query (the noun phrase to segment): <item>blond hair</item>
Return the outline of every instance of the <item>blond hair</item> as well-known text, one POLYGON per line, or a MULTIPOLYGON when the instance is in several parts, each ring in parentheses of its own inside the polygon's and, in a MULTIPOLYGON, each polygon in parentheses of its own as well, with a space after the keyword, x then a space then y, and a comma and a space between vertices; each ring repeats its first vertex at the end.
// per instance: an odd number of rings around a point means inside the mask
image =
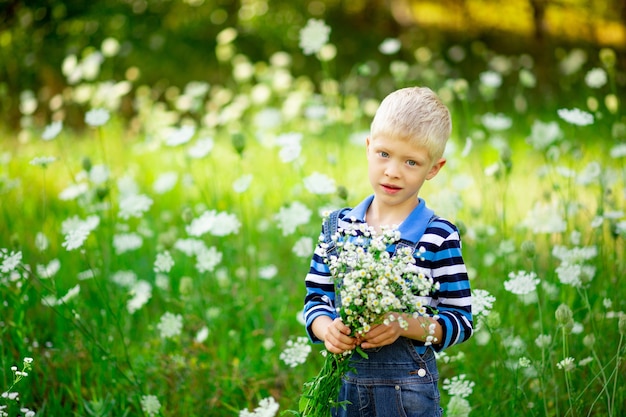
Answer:
POLYGON ((370 136, 373 141, 378 135, 387 135, 392 137, 410 141, 424 147, 428 152, 433 162, 439 160, 444 153, 446 144, 451 132, 451 117, 448 109, 431 89, 424 87, 408 87, 394 91, 383 99, 372 121, 370 129, 370 136))

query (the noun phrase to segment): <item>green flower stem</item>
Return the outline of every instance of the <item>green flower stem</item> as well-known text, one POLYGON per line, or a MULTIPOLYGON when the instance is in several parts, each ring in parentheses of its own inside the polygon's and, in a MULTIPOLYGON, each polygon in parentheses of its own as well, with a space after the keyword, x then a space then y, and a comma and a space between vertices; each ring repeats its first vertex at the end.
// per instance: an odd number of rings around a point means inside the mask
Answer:
MULTIPOLYGON (((567 415, 575 416, 575 413, 572 398, 572 388, 571 384, 570 371, 563 368, 564 374, 569 405, 569 411, 565 414, 567 415)), ((567 339, 568 331, 565 326, 562 327, 563 357, 568 359, 569 355, 568 343, 567 339)))

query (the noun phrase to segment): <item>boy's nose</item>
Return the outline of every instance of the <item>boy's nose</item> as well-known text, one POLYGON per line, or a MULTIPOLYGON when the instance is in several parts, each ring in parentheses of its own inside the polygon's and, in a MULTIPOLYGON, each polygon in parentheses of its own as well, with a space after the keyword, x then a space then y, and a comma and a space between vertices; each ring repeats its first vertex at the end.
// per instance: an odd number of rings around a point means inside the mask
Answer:
POLYGON ((399 173, 399 169, 395 163, 391 162, 386 165, 385 170, 384 172, 386 176, 393 177, 397 177, 399 173))

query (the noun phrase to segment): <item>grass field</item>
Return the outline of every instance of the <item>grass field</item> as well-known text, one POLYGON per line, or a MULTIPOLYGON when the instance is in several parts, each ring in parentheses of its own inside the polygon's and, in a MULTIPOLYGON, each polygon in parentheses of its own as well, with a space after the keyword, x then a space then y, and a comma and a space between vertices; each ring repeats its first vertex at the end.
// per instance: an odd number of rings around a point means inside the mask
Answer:
MULTIPOLYGON (((310 80, 294 76, 284 86, 285 68, 252 66, 253 76, 231 86, 170 92, 165 101, 157 100, 149 86, 133 86, 133 120, 122 119, 112 102, 99 101, 94 82, 84 128, 50 123, 46 129, 28 127, 21 133, 4 132, 0 152, 0 297, 2 301, 0 322, 0 415, 79 416, 213 416, 260 415, 276 401, 282 411, 296 408, 302 384, 315 375, 322 363, 321 346, 308 344, 300 317, 304 292, 304 279, 324 209, 356 204, 369 193, 363 144, 375 101, 339 94, 327 79, 317 95, 310 80)), ((586 85, 585 76, 593 69, 582 65, 567 81, 577 87, 575 98, 564 95, 561 109, 525 108, 523 98, 538 94, 523 77, 532 77, 532 68, 508 74, 506 92, 488 80, 503 75, 486 67, 482 79, 445 78, 431 74, 426 81, 452 108, 455 130, 447 151, 448 165, 421 191, 428 204, 460 227, 474 295, 475 337, 439 356, 442 402, 448 416, 620 416, 626 413, 625 367, 626 291, 622 284, 626 269, 626 120, 607 66, 608 82, 598 87, 586 85), (494 105, 498 96, 501 103, 510 90, 516 92, 508 107, 494 105)))

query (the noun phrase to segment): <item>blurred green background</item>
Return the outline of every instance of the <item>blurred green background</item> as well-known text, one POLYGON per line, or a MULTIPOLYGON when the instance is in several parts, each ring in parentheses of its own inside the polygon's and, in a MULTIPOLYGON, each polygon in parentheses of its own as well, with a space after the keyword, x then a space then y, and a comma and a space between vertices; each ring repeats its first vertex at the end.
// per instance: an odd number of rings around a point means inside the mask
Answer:
MULTIPOLYGON (((482 48, 500 54, 528 54, 534 61, 540 94, 536 95, 539 104, 549 106, 556 91, 571 90, 567 79, 559 70, 559 63, 572 47, 584 51, 590 61, 597 61, 599 48, 609 47, 615 50, 623 68, 626 52, 626 3, 622 0, 451 0, 430 1, 408 0, 238 0, 110 0, 104 1, 52 0, 0 1, 0 124, 16 129, 28 124, 43 126, 51 120, 50 99, 64 92, 69 83, 62 72, 63 61, 69 55, 84 57, 100 47, 105 38, 114 38, 120 42, 120 54, 102 64, 98 79, 129 80, 150 86, 163 93, 171 86, 182 87, 191 80, 227 85, 232 72, 216 59, 216 35, 226 28, 236 28, 238 52, 255 62, 263 61, 277 51, 293 52, 293 72, 321 78, 319 66, 315 59, 298 53, 298 32, 309 18, 323 18, 332 29, 330 40, 337 48, 337 58, 332 62, 334 78, 340 81, 356 71, 365 63, 369 64, 370 76, 357 88, 360 95, 380 96, 384 90, 386 59, 414 60, 413 56, 422 45, 441 52, 444 59, 456 59, 457 68, 466 78, 484 69, 484 61, 476 51, 482 48), (39 105, 27 122, 21 117, 20 95, 25 92, 35 95, 39 105), (393 57, 380 55, 378 48, 384 38, 398 38, 403 48, 393 57), (445 52, 456 44, 474 52, 461 59, 445 52)), ((65 108, 64 120, 74 126, 83 119, 79 111, 74 120, 71 108, 65 108)), ((122 107, 122 112, 132 113, 132 91, 122 107)), ((616 82, 621 91, 626 84, 626 76, 617 73, 616 82)))

